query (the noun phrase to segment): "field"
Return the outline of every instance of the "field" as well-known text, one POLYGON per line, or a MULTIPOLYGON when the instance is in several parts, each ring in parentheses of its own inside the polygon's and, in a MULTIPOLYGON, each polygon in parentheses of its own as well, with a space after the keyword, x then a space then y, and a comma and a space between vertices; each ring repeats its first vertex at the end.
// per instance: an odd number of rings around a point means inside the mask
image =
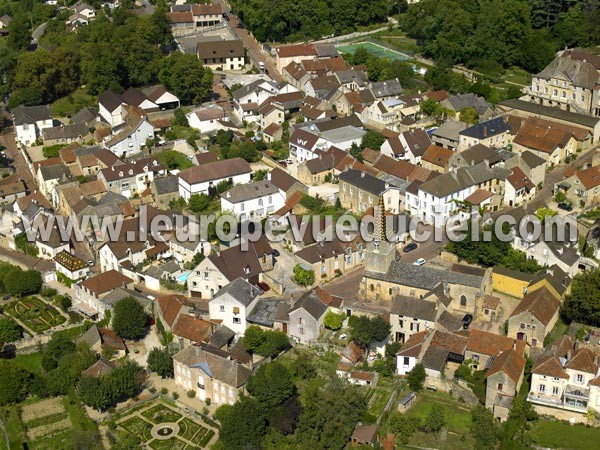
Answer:
POLYGON ((540 446, 558 449, 583 450, 597 448, 600 437, 600 429, 589 428, 582 424, 572 425, 565 422, 545 420, 541 419, 534 423, 530 433, 533 442, 540 446))
POLYGON ((411 58, 410 56, 395 50, 389 49, 383 46, 376 44, 372 42, 358 42, 356 43, 339 46, 337 48, 339 52, 343 53, 347 53, 354 54, 358 48, 364 48, 369 52, 379 57, 384 57, 390 59, 403 61, 411 58))
POLYGON ((28 298, 13 301, 5 306, 4 312, 14 317, 22 322, 27 328, 36 333, 41 333, 53 327, 64 323, 66 320, 55 308, 45 303, 36 297, 26 297, 28 298))
POLYGON ((155 157, 159 160, 159 162, 169 169, 177 169, 182 170, 193 166, 194 165, 184 154, 174 150, 170 150, 168 151, 164 151, 159 153, 155 153, 155 157))
POLYGON ((215 430, 210 429, 198 420, 187 417, 176 411, 173 406, 168 406, 160 400, 154 400, 142 404, 122 413, 122 417, 116 420, 119 428, 137 437, 150 448, 157 450, 188 450, 205 448, 215 435, 215 430), (173 435, 161 437, 157 434, 163 424, 175 424, 169 426, 173 431, 173 435))

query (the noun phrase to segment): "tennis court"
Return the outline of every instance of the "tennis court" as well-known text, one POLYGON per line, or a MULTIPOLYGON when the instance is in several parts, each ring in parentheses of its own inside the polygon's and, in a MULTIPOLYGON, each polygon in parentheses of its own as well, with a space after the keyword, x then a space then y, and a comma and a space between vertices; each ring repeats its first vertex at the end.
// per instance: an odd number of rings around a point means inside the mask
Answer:
POLYGON ((360 42, 352 44, 339 46, 337 48, 338 52, 345 53, 354 54, 358 48, 365 48, 368 52, 372 53, 377 56, 401 61, 411 59, 408 55, 387 48, 372 42, 360 42))

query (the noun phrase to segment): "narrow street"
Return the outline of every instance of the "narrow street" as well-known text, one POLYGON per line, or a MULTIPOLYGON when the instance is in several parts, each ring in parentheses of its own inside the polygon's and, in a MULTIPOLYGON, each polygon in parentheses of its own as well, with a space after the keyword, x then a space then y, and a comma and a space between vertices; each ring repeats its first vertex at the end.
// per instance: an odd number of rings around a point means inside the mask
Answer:
POLYGON ((29 167, 17 145, 12 127, 10 129, 6 129, 0 137, 0 144, 6 147, 5 151, 8 157, 13 160, 13 164, 15 168, 16 173, 21 177, 27 188, 31 193, 35 188, 33 177, 29 169, 29 167))

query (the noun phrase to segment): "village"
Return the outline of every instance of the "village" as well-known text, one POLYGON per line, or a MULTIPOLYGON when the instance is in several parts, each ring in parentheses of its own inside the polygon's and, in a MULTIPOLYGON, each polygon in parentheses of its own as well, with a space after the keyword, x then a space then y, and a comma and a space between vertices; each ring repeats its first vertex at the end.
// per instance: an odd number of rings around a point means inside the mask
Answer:
MULTIPOLYGON (((27 38, 30 55, 58 32, 84 39, 104 28, 155 23, 163 25, 159 75, 149 83, 105 83, 96 95, 86 85, 59 100, 11 103, 6 94, 0 140, 0 342, 3 348, 0 363, 0 448, 230 449, 437 448, 594 448, 600 430, 600 57, 576 45, 557 51, 551 61, 521 84, 510 81, 492 88, 473 71, 457 65, 443 74, 469 88, 442 88, 431 76, 442 65, 392 43, 400 17, 390 13, 387 24, 338 36, 273 46, 259 41, 244 21, 237 2, 108 2, 67 4, 42 2, 53 14, 27 38), (373 220, 372 240, 360 235, 342 240, 328 219, 344 217, 373 220), (417 240, 410 220, 419 222, 418 230, 433 233, 456 221, 468 224, 469 238, 417 240), (191 239, 181 239, 204 216, 234 218, 230 240, 223 239, 211 222, 191 239), (568 230, 533 237, 527 221, 545 225, 554 221, 568 230), (276 226, 278 239, 251 238, 248 224, 256 231, 276 226), (477 240, 502 222, 508 239, 477 240), (79 238, 57 225, 70 220, 83 225, 79 238), (168 217, 170 226, 148 234, 148 223, 168 217), (119 221, 119 232, 91 225, 119 221), (482 93, 484 85, 501 96, 494 100, 482 93)), ((14 38, 13 17, 0 16, 0 41, 14 38)), ((26 86, 15 91, 27 98, 26 86)))

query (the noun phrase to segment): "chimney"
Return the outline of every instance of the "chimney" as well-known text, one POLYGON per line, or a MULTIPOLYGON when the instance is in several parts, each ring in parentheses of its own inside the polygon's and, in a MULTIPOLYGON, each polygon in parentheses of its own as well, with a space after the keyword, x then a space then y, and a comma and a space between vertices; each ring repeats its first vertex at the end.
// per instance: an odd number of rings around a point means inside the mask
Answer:
POLYGON ((267 175, 267 180, 270 181, 271 181, 272 178, 271 175, 270 171, 267 175))
POLYGON ((228 199, 231 197, 231 193, 229 192, 228 193, 227 191, 226 196, 228 199))
POLYGON ((365 172, 363 171, 361 171, 361 178, 364 178, 365 176, 365 172))

